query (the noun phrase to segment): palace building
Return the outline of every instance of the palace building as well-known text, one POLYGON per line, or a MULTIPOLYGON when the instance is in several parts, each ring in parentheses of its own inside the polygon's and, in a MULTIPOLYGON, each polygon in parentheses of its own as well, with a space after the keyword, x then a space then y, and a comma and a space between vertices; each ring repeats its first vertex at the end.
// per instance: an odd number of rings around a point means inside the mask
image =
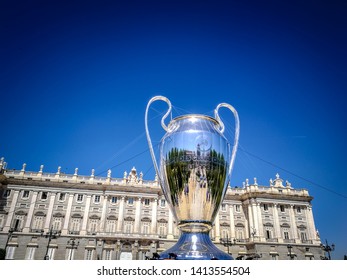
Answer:
MULTIPOLYGON (((45 173, 42 165, 37 172, 27 171, 24 163, 22 170, 7 170, 3 157, 0 161, 0 246, 5 254, 5 259, 66 260, 93 260, 146 259, 155 257, 163 251, 169 248, 177 241, 179 234, 175 221, 161 190, 157 179, 150 181, 143 179, 143 173, 138 174, 134 167, 129 173, 125 172, 123 178, 112 178, 110 169, 105 177, 94 176, 94 169, 89 176, 79 175, 77 167, 74 174, 63 174, 59 167, 56 173, 45 173)), ((243 186, 228 189, 211 233, 212 241, 221 249, 230 254, 236 259, 267 259, 274 260, 303 259, 320 259, 324 254, 315 225, 311 202, 313 198, 306 189, 294 189, 288 181, 284 182, 278 174, 267 186, 259 185, 256 179, 252 183, 246 180, 243 186)))

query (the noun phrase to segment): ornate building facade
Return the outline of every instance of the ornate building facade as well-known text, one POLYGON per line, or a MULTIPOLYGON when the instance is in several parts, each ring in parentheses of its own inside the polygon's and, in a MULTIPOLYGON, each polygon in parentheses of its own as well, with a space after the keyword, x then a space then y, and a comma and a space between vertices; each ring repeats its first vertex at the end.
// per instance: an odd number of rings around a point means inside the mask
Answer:
MULTIPOLYGON (((96 177, 93 169, 90 176, 79 175, 77 167, 74 174, 63 174, 58 167, 57 173, 44 173, 42 165, 38 172, 25 171, 25 163, 22 170, 7 170, 5 161, 0 159, 0 247, 5 249, 6 259, 52 259, 57 260, 68 259, 92 260, 145 259, 150 258, 172 246, 180 235, 157 180, 147 181, 134 168, 120 179, 112 178, 110 169, 105 177, 96 177)), ((253 184, 246 180, 242 187, 228 188, 227 193, 215 222, 211 235, 213 242, 221 249, 231 254, 237 259, 320 259, 324 254, 320 246, 321 242, 315 226, 311 202, 312 198, 306 189, 294 189, 289 182, 284 182, 277 173, 275 180, 270 180, 269 186, 259 186, 255 178, 253 184)))

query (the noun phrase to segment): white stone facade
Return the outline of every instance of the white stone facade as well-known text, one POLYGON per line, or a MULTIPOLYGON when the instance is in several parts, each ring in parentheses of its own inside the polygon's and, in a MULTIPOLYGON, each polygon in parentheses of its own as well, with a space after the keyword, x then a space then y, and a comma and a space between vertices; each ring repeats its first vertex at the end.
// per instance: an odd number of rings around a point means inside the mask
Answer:
MULTIPOLYGON (((163 196, 157 180, 147 181, 133 168, 120 179, 112 178, 110 169, 105 177, 96 177, 93 170, 91 176, 80 176, 77 168, 72 175, 61 173, 59 167, 56 173, 44 173, 42 165, 38 172, 25 171, 25 163, 22 170, 7 170, 3 159, 0 164, 0 248, 6 248, 6 259, 143 259, 171 247, 180 235, 173 217, 163 196)), ((240 259, 319 259, 324 255, 320 246, 321 242, 315 226, 311 203, 312 199, 307 190, 293 188, 289 182, 284 183, 277 173, 276 179, 270 181, 269 186, 259 186, 255 178, 252 185, 247 179, 241 188, 229 188, 211 233, 211 238, 219 248, 240 259)))

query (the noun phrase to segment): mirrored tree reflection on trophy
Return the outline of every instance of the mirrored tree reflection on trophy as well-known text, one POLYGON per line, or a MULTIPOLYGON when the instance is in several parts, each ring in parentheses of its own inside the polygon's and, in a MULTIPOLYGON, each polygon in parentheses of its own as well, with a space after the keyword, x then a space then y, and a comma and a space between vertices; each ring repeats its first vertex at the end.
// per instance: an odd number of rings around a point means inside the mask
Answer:
POLYGON ((163 193, 175 218, 181 234, 177 244, 160 254, 160 259, 170 259, 173 255, 177 259, 233 259, 230 255, 218 249, 211 240, 209 234, 226 192, 235 159, 238 144, 239 132, 239 120, 237 112, 232 106, 226 103, 219 104, 214 111, 214 118, 209 116, 197 114, 191 114, 179 116, 173 119, 166 125, 165 120, 170 114, 172 109, 171 102, 165 96, 155 96, 148 102, 145 114, 145 128, 150 151, 154 166, 158 176, 163 193), (159 156, 154 152, 148 126, 148 114, 150 106, 154 101, 165 101, 168 106, 168 110, 162 118, 161 124, 166 133, 161 140, 159 148, 159 156), (223 134, 225 127, 218 114, 220 107, 228 108, 233 114, 235 119, 235 138, 232 146, 223 134), (159 164, 157 164, 157 156, 159 164))

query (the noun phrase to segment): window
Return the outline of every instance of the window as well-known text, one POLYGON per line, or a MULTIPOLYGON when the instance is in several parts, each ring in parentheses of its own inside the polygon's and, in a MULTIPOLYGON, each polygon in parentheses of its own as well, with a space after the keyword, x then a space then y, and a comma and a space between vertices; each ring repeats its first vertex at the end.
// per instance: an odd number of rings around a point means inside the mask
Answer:
POLYGON ((297 213, 301 213, 301 207, 299 206, 295 209, 297 209, 297 213))
POLYGON ((43 218, 45 217, 41 216, 35 216, 34 218, 33 225, 32 229, 35 231, 43 229, 43 218))
POLYGON ((106 225, 106 231, 107 233, 111 233, 116 231, 116 220, 107 220, 106 225))
POLYGON ((229 230, 224 228, 223 230, 222 228, 221 235, 221 236, 223 239, 230 238, 229 230))
POLYGON ((223 203, 221 207, 222 212, 223 211, 226 211, 226 204, 223 203))
POLYGON ((133 222, 127 221, 125 224, 125 233, 129 234, 132 233, 133 226, 133 222))
POLYGON ((268 204, 264 204, 263 207, 264 211, 268 211, 268 204))
POLYGON ((68 248, 67 250, 66 259, 68 260, 72 260, 74 259, 74 255, 75 249, 71 248, 68 248))
POLYGON ((280 205, 280 210, 281 212, 285 212, 285 206, 284 205, 280 205))
POLYGON ((29 193, 31 193, 27 190, 25 190, 24 192, 23 190, 22 197, 23 198, 28 198, 29 197, 29 193))
POLYGON ((59 201, 64 201, 65 199, 65 193, 60 193, 59 196, 59 201))
POLYGON ((14 246, 8 246, 6 251, 6 255, 5 259, 14 259, 14 255, 16 247, 14 246))
POLYGON ((284 231, 284 239, 287 240, 289 239, 289 232, 288 231, 284 231))
POLYGON ((236 212, 240 212, 240 205, 235 205, 235 210, 236 212))
POLYGON ((89 231, 92 233, 96 233, 98 229, 98 225, 99 221, 98 219, 92 219, 90 220, 89 231))
POLYGON ((86 252, 85 259, 88 260, 93 260, 93 251, 95 250, 91 249, 87 249, 86 252))
POLYGON ((149 234, 150 224, 149 222, 143 222, 141 228, 142 234, 149 234))
POLYGON ((54 260, 55 248, 49 248, 47 254, 47 260, 54 260))
POLYGON ((53 218, 53 222, 52 224, 53 230, 57 230, 55 231, 61 230, 62 221, 62 217, 55 217, 53 218))
POLYGON ((161 199, 160 204, 161 207, 165 207, 166 203, 165 199, 161 199))
POLYGON ((307 237, 306 232, 300 232, 301 241, 307 241, 307 237))
POLYGON ((116 204, 117 202, 117 197, 113 196, 111 199, 111 203, 112 203, 116 204))
POLYGON ((73 218, 71 222, 71 231, 75 233, 78 232, 79 232, 80 228, 81 220, 80 218, 73 218))
POLYGON ((82 194, 78 194, 77 196, 77 200, 76 198, 77 202, 82 202, 83 200, 83 195, 82 194))
POLYGON ((128 197, 128 203, 129 205, 133 205, 134 201, 134 198, 130 197, 129 199, 128 197))
POLYGON ((147 206, 151 205, 150 204, 150 199, 146 198, 145 200, 144 198, 144 204, 147 206))
POLYGON ((111 260, 112 258, 112 251, 108 249, 109 250, 105 250, 105 260, 111 260))
POLYGON ((166 236, 167 232, 167 227, 165 223, 159 223, 158 227, 159 235, 159 236, 163 237, 166 236))
POLYGON ((4 199, 5 198, 8 198, 10 196, 11 192, 11 190, 5 190, 3 194, 4 199))
POLYGON ((100 195, 95 195, 94 199, 94 203, 100 203, 100 195))
POLYGON ((48 195, 48 193, 46 192, 42 192, 41 195, 41 200, 46 200, 48 195))
POLYGON ((28 260, 34 260, 35 250, 36 252, 36 247, 27 247, 27 249, 25 259, 28 260))

